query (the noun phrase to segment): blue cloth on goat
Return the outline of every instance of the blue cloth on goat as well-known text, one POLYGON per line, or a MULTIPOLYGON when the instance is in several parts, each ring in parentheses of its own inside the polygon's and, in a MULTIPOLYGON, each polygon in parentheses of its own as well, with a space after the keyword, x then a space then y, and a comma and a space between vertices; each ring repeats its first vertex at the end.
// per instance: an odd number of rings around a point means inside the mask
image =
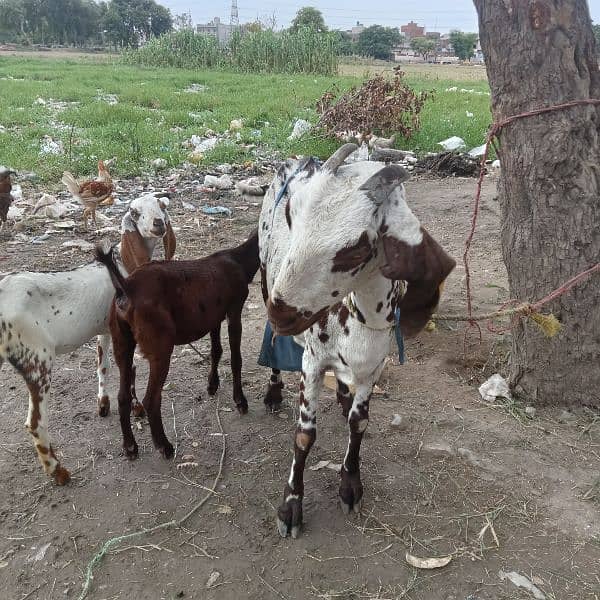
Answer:
POLYGON ((261 349, 258 360, 258 364, 262 366, 285 371, 302 371, 302 358, 304 349, 294 340, 293 336, 277 336, 273 339, 273 332, 269 321, 267 320, 261 349))

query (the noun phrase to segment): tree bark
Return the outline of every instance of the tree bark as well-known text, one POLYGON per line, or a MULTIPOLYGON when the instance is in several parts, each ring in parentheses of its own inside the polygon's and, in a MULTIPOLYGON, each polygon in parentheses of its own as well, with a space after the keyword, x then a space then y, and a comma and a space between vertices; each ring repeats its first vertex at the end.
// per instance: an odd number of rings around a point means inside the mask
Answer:
MULTIPOLYGON (((502 250, 508 273, 511 297, 530 302, 538 300, 578 273, 600 262, 600 107, 579 106, 518 120, 500 131, 499 155, 501 170, 498 193, 502 214, 502 250)), ((479 16, 480 38, 490 85, 494 122, 530 110, 582 99, 600 98, 600 78, 597 51, 586 0, 473 0, 479 16)), ((549 340, 533 325, 523 320, 513 331, 509 380, 514 389, 538 404, 600 405, 600 275, 596 274, 543 308, 556 314, 562 324, 562 331, 549 340)))

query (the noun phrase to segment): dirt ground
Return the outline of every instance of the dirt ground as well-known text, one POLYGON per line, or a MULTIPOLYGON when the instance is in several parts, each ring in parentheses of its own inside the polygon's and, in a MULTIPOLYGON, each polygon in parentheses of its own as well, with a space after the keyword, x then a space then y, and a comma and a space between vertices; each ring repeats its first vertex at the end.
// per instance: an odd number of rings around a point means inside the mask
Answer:
MULTIPOLYGON (((464 359, 462 328, 443 326, 407 343, 408 362, 401 367, 392 355, 379 383, 383 393, 374 397, 361 457, 365 498, 362 515, 344 516, 337 503, 338 474, 329 468, 306 471, 305 530, 298 540, 280 538, 275 526, 275 513, 290 466, 298 376, 286 375, 284 410, 278 415, 265 414, 262 398, 269 374, 256 364, 265 318, 257 277, 244 311, 243 376, 251 411, 241 418, 233 408, 227 344, 221 367, 221 388, 215 399, 207 397, 208 341, 197 342, 203 359, 186 347, 176 349, 163 399, 163 417, 168 438, 177 445, 176 460, 166 461, 153 449, 146 421, 134 426, 141 456, 131 463, 122 456, 116 401, 117 372, 111 369, 110 386, 113 408, 108 418, 97 417, 94 341, 57 361, 52 388, 50 436, 64 464, 75 473, 71 484, 61 489, 46 480, 23 425, 28 405, 24 383, 7 364, 0 373, 3 416, 0 426, 0 596, 11 600, 75 598, 80 594, 87 564, 108 539, 182 517, 204 496, 216 477, 224 438, 227 450, 217 491, 183 527, 127 540, 111 548, 96 568, 88 598, 95 599, 337 599, 490 600, 535 598, 532 593, 500 578, 499 572, 517 572, 535 583, 546 599, 600 599, 600 418, 585 412, 566 416, 560 408, 539 409, 531 419, 519 403, 484 404, 476 390, 479 383, 502 367, 510 350, 509 339, 490 335, 464 359), (420 557, 453 556, 449 566, 431 571, 414 569, 405 562, 406 551, 420 557), (390 425, 394 413, 402 416, 408 427, 399 431, 390 425), (186 454, 199 466, 177 469, 186 454), (434 444, 447 443, 447 449, 435 451, 434 444), (217 405, 225 436, 219 433, 217 405)), ((257 221, 260 208, 225 194, 209 201, 234 208, 232 218, 211 217, 184 207, 181 201, 199 206, 207 201, 191 187, 173 198, 169 214, 178 231, 178 257, 200 256, 241 241, 257 221)), ((459 260, 468 227, 475 180, 414 178, 406 185, 410 205, 435 237, 459 260)), ((476 311, 490 311, 507 298, 506 277, 499 250, 499 212, 493 180, 485 182, 481 216, 472 259, 476 311)), ((0 238, 0 270, 51 269, 74 266, 91 260, 89 254, 60 246, 73 237, 97 238, 78 229, 52 235, 42 244, 12 244, 11 234, 0 238)), ((341 462, 347 442, 346 426, 331 390, 322 394, 317 441, 308 460, 309 468, 321 461, 341 462)), ((464 270, 459 266, 449 279, 440 313, 464 313, 464 270)), ((139 360, 138 396, 143 392, 147 370, 139 360)), ((116 226, 125 206, 110 208, 116 226)), ((44 233, 45 224, 26 234, 44 233)))

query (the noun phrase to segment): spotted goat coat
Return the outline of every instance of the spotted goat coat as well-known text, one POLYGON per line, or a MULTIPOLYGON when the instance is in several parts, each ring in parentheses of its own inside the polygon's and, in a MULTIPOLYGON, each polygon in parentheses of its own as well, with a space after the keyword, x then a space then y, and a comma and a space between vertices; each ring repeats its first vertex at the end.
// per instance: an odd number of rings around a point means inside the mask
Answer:
MULTIPOLYGON (((395 308, 401 308, 400 326, 404 336, 412 336, 424 327, 438 303, 442 283, 456 264, 422 227, 406 203, 403 183, 409 175, 402 167, 373 162, 342 163, 357 145, 345 144, 321 168, 314 159, 289 160, 279 170, 264 198, 259 227, 263 295, 274 334, 291 335, 304 347, 299 399, 300 408, 294 444, 294 457, 277 518, 279 534, 297 536, 302 525, 303 474, 306 458, 315 440, 318 399, 325 370, 334 370, 337 381, 337 396, 349 426, 349 440, 341 471, 340 500, 344 512, 360 511, 363 494, 359 464, 360 445, 368 423, 369 403, 373 387, 380 375, 394 338, 395 308), (400 281, 406 282, 408 291, 402 296, 400 281), (350 392, 350 385, 356 386, 354 396, 350 392)), ((273 371, 265 403, 273 409, 281 402, 282 381, 279 371, 273 371)))
MULTIPOLYGON (((46 473, 61 486, 69 481, 71 475, 60 463, 51 445, 48 433, 48 403, 53 365, 56 355, 72 352, 97 334, 98 412, 103 416, 108 414, 110 404, 106 388, 106 378, 109 365, 108 351, 110 344, 108 318, 114 292, 110 278, 103 266, 95 262, 69 271, 40 273, 24 272, 7 274, 0 281, 0 366, 6 360, 21 374, 29 390, 29 411, 25 425, 32 436, 41 463, 46 473)), ((147 194, 133 200, 122 221, 120 251, 122 263, 120 267, 124 274, 132 271, 141 264, 150 260, 157 244, 162 238, 166 257, 170 259, 174 255, 176 242, 166 209, 169 201, 167 197, 147 194)))

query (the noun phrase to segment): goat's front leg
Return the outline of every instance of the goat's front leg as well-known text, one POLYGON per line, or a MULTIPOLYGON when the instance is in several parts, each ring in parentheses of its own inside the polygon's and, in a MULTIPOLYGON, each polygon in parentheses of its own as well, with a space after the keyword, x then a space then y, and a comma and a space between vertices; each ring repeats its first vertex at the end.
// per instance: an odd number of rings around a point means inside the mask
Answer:
POLYGON ((143 404, 147 414, 153 440, 155 447, 168 459, 172 458, 174 454, 174 448, 167 438, 165 434, 161 416, 161 402, 162 390, 168 375, 171 356, 173 349, 172 345, 170 349, 166 348, 162 349, 158 352, 158 357, 151 357, 149 361, 150 365, 150 371, 147 389, 143 404))
POLYGON ((243 392, 242 385, 241 371, 242 367, 241 346, 242 329, 241 314, 242 307, 241 306, 228 314, 228 327, 229 341, 231 356, 231 366, 233 378, 233 399, 240 414, 246 414, 248 411, 248 404, 243 392))
POLYGON ((289 533, 294 538, 298 537, 302 524, 302 506, 304 491, 304 484, 303 477, 306 459, 316 438, 316 415, 321 384, 324 376, 317 370, 307 373, 303 371, 300 385, 299 404, 300 412, 294 442, 294 456, 288 481, 284 487, 283 501, 278 510, 277 524, 280 535, 285 538, 289 533))
POLYGON ((103 417, 108 416, 110 409, 110 400, 106 390, 106 377, 110 364, 108 353, 110 345, 110 334, 105 334, 97 336, 97 366, 98 388, 98 397, 97 401, 98 407, 98 414, 103 417))
POLYGON ((348 417, 349 437, 348 446, 341 470, 341 481, 339 490, 340 504, 344 513, 348 515, 351 510, 359 514, 362 504, 363 488, 360 476, 360 449, 363 436, 369 422, 369 404, 374 382, 358 384, 348 417))
POLYGON ((218 366, 223 353, 220 336, 221 322, 217 327, 210 332, 211 344, 211 366, 208 381, 208 385, 207 390, 209 395, 215 395, 220 385, 220 381, 218 371, 218 366))
POLYGON ((281 371, 278 369, 272 369, 272 371, 266 394, 264 398, 264 403, 268 412, 279 412, 283 398, 282 391, 284 386, 281 375, 281 371))

